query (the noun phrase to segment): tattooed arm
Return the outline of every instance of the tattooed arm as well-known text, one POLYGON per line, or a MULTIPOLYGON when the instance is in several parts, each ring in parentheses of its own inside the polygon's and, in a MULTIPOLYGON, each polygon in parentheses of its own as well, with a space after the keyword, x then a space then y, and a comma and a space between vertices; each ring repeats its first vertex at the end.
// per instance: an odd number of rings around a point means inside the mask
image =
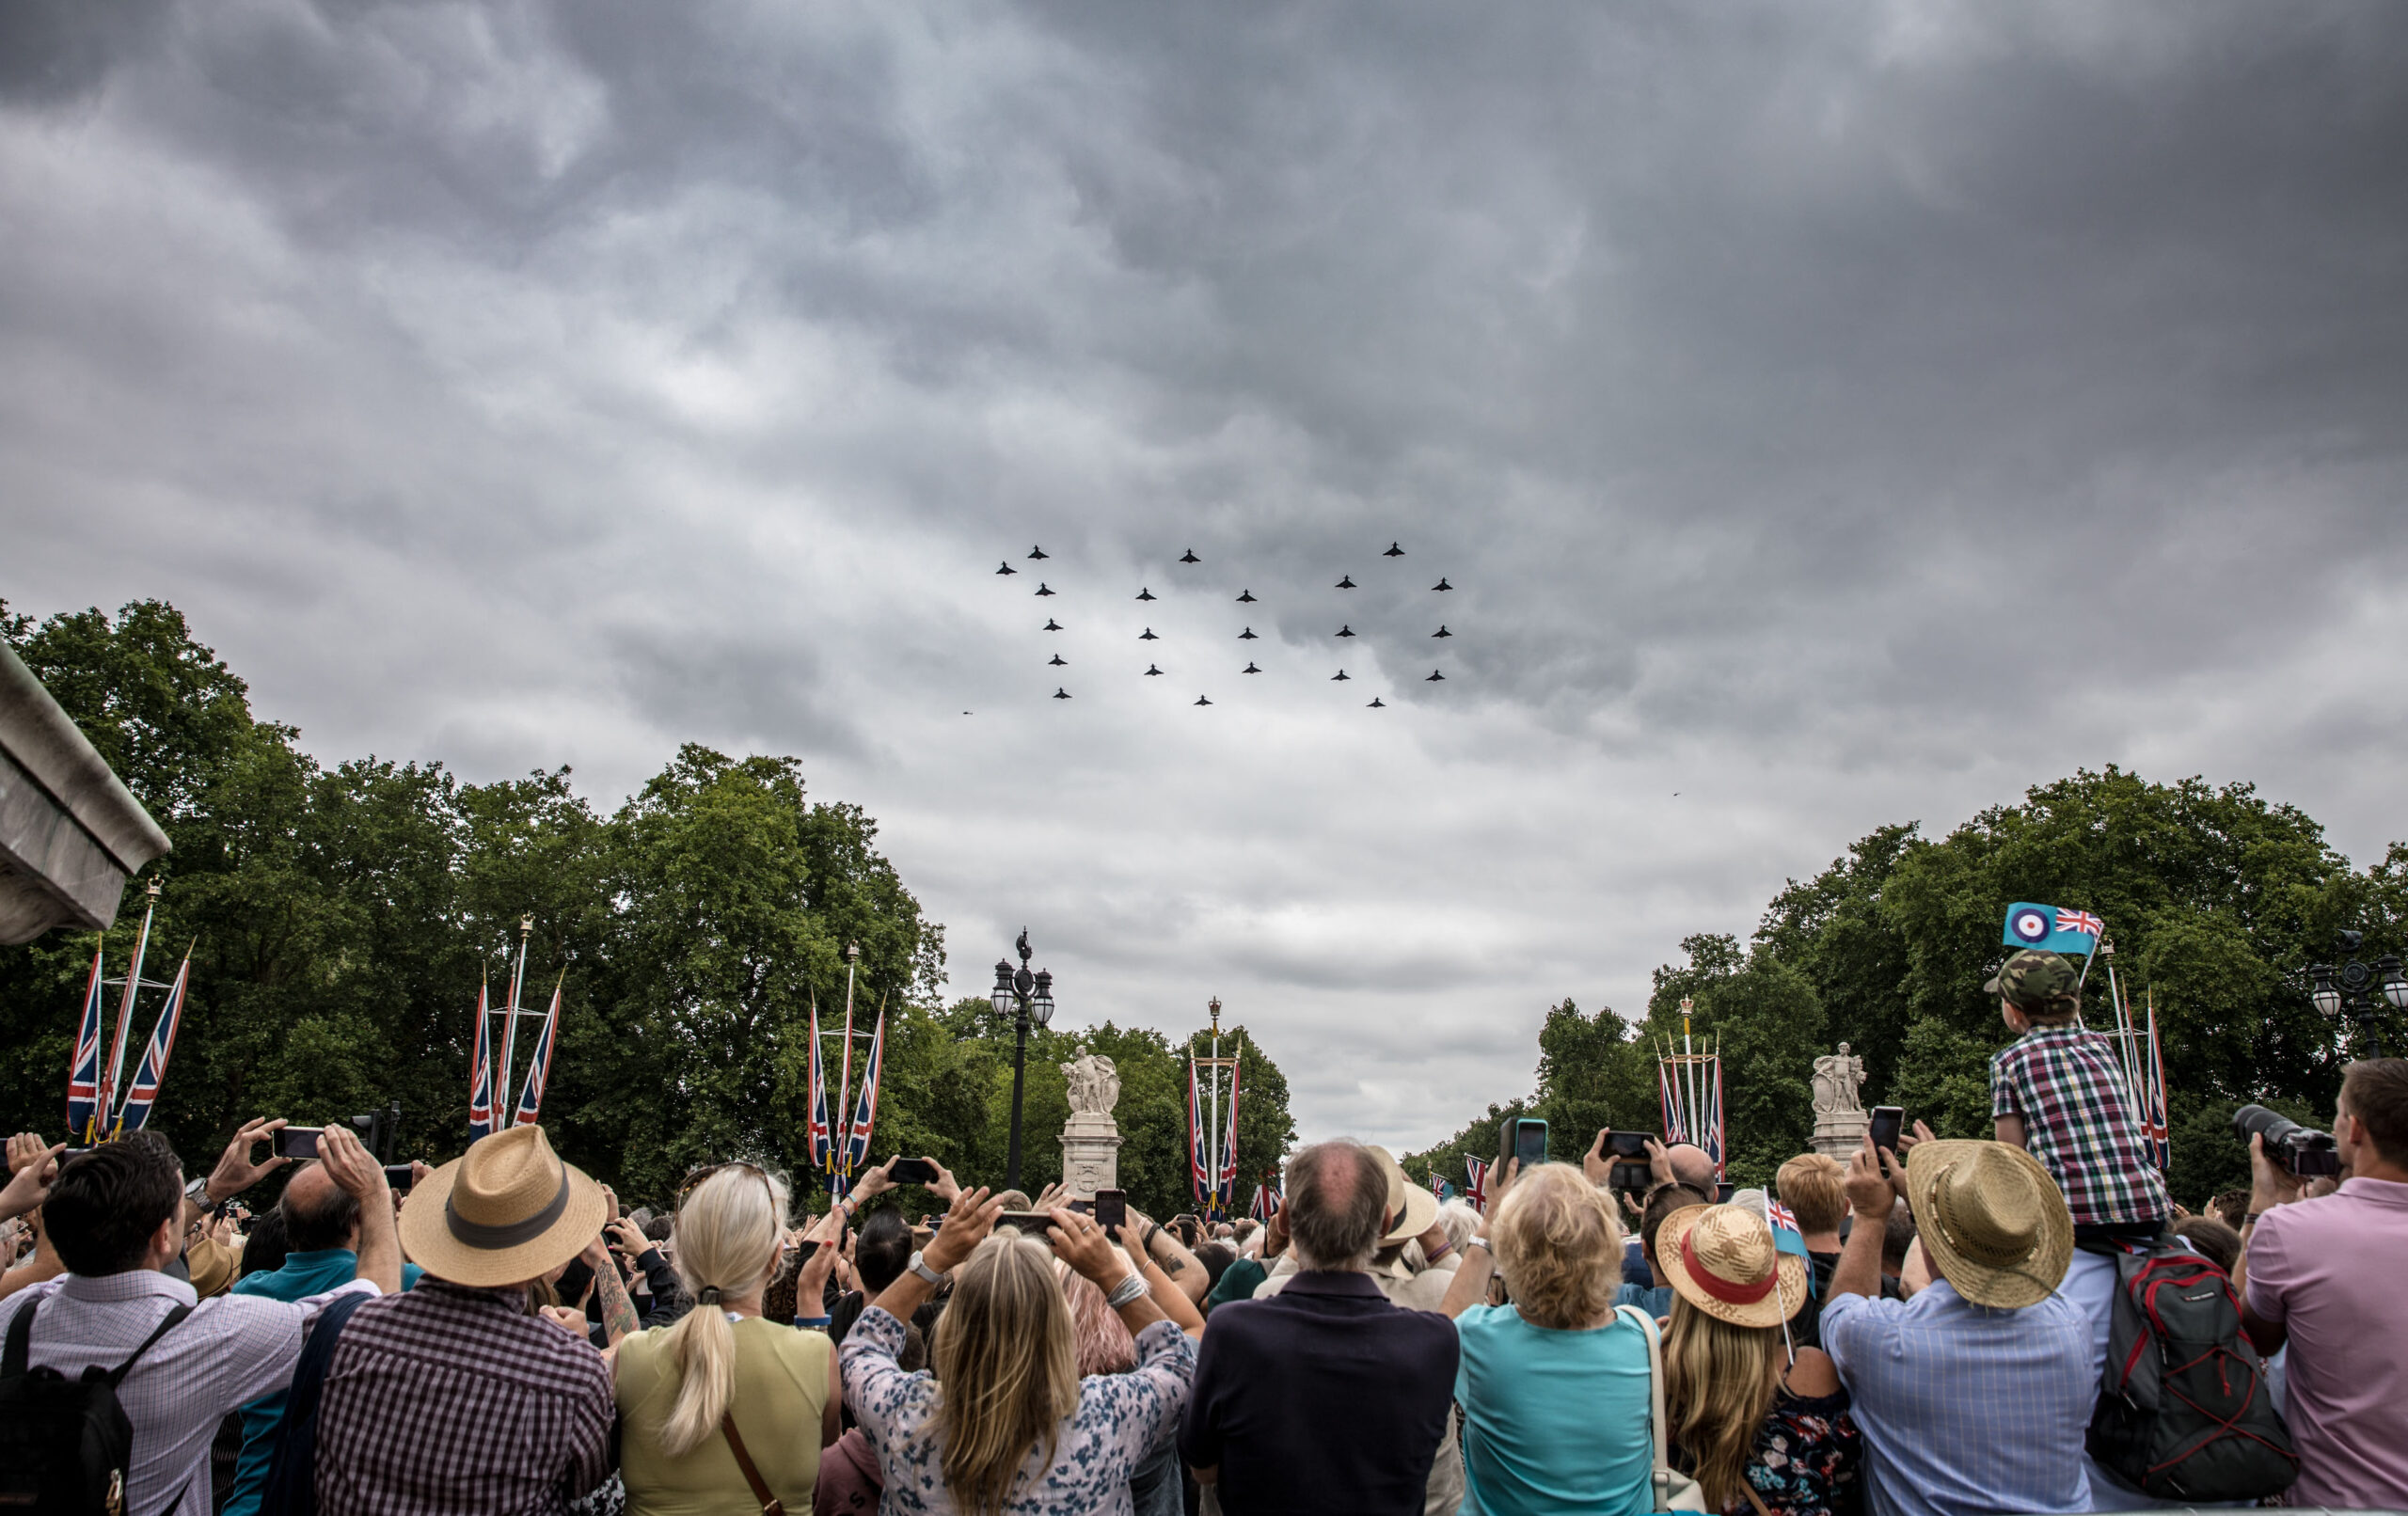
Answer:
POLYGON ((618 1271, 615 1261, 607 1246, 598 1238, 585 1249, 583 1257, 592 1269, 601 1314, 601 1321, 608 1342, 614 1346, 624 1338, 641 1329, 638 1316, 618 1271))

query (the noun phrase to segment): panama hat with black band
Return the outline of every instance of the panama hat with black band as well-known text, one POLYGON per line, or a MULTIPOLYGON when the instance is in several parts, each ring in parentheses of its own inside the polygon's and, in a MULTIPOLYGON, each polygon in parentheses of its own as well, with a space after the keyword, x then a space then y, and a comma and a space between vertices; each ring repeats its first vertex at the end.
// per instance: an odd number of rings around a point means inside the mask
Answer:
POLYGON ((1395 1246, 1421 1235, 1434 1223, 1440 1207, 1434 1192, 1412 1182, 1402 1166, 1385 1147, 1367 1144, 1366 1149, 1380 1162, 1386 1181, 1386 1212, 1397 1220, 1382 1240, 1382 1246, 1395 1246))
POLYGON ((442 1280, 469 1287, 499 1287, 531 1281, 572 1260, 598 1237, 610 1207, 599 1184, 558 1158, 540 1126, 511 1127, 474 1143, 463 1157, 436 1169, 411 1188, 399 1219, 400 1239, 410 1260, 442 1280))

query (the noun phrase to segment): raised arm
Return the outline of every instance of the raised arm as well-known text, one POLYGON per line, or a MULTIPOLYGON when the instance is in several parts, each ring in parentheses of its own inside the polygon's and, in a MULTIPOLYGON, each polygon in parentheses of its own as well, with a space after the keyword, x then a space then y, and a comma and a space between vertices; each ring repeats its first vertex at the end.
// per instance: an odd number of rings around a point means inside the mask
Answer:
MULTIPOLYGON (((402 1260, 391 1192, 382 1166, 349 1128, 328 1127, 321 1136, 318 1152, 330 1178, 359 1204, 357 1277, 372 1281, 384 1293, 398 1293, 402 1287, 402 1260)), ((217 1192, 217 1175, 213 1175, 210 1193, 217 1192)), ((245 1146, 246 1162, 247 1140, 238 1136, 237 1143, 245 1146)), ((229 1147, 228 1158, 237 1157, 236 1148, 229 1147)))
POLYGON ((1458 1318, 1470 1307, 1485 1302, 1494 1269, 1494 1258, 1486 1234, 1488 1225, 1518 1175, 1518 1160, 1508 1160, 1497 1173, 1480 1235, 1468 1240, 1440 1307, 1441 1313, 1450 1319, 1458 1318))
POLYGON ((1881 1255, 1889 1218, 1898 1198, 1898 1182, 1904 1179, 1893 1156, 1875 1149, 1869 1135, 1850 1160, 1844 1187, 1856 1220, 1830 1283, 1830 1294, 1878 1297, 1881 1255))

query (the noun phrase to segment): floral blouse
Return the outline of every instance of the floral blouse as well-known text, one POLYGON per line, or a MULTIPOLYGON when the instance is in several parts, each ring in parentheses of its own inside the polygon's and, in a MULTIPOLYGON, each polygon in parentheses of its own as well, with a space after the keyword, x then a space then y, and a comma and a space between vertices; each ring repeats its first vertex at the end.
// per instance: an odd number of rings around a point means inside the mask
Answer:
MULTIPOLYGON (((1196 1367, 1195 1344, 1174 1323, 1160 1320, 1136 1334, 1137 1365, 1131 1373, 1085 1377, 1077 1408, 1060 1431, 1052 1465, 1039 1465, 1043 1444, 1032 1447, 1014 1498, 1004 1508, 1008 1516, 1070 1511, 1131 1516, 1130 1480, 1137 1466, 1171 1444, 1196 1367)), ((877 1454, 884 1486, 880 1512, 951 1516, 956 1510, 942 1472, 942 1449, 935 1423, 938 1386, 930 1372, 904 1373, 895 1361, 906 1338, 904 1325, 874 1306, 863 1311, 839 1349, 845 1400, 877 1454)))
MULTIPOLYGON (((1862 1435, 1846 1413, 1849 1401, 1845 1390, 1825 1397, 1798 1398, 1782 1386, 1757 1438, 1754 1455, 1745 1474, 1764 1506, 1779 1516, 1855 1516, 1862 1508, 1862 1435)), ((1753 1516, 1753 1508, 1744 1496, 1726 1508, 1724 1516, 1753 1516)))

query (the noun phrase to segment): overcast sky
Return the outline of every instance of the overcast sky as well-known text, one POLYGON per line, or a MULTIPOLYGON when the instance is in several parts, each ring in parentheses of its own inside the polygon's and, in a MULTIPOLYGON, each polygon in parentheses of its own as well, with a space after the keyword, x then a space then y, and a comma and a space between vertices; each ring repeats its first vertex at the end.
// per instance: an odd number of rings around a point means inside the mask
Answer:
POLYGON ((1884 821, 1948 826, 2083 765, 2252 782, 2315 814, 2361 863, 2397 836, 2408 681, 2408 8, 2393 4, 1409 5, 374 4, 362 0, 8 0, 0 34, 0 596, 32 612, 169 597, 317 755, 438 759, 478 781, 563 764, 607 810, 689 741, 802 757, 815 795, 864 803, 974 994, 1023 924, 1057 977, 1062 1021, 1191 1026, 1215 993, 1287 1069, 1301 1127, 1418 1145, 1529 1085, 1542 1011, 1565 995, 1634 1012, 1686 933, 1750 931, 1769 894, 1884 821))

